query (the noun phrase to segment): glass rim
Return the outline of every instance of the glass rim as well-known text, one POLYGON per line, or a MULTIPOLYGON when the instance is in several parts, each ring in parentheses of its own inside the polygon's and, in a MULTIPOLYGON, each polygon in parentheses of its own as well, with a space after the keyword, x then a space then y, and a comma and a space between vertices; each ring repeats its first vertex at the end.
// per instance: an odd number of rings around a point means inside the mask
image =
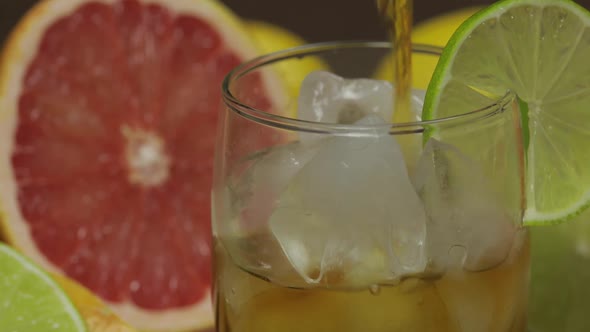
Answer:
MULTIPOLYGON (((468 123, 491 117, 504 111, 508 105, 516 99, 515 93, 510 90, 490 104, 459 115, 428 120, 394 123, 389 122, 381 124, 362 125, 330 123, 303 120, 275 114, 255 108, 242 102, 232 94, 230 87, 232 83, 238 80, 245 75, 260 68, 280 61, 323 53, 332 50, 369 48, 376 49, 392 48, 391 42, 382 41, 335 41, 306 44, 258 56, 235 67, 225 76, 222 85, 222 98, 227 107, 235 113, 251 121, 277 128, 294 131, 322 134, 372 133, 376 130, 382 131, 389 129, 389 133, 394 134, 423 133, 427 127, 468 123)), ((412 53, 440 56, 442 52, 442 47, 431 45, 413 43, 412 48, 412 53)))

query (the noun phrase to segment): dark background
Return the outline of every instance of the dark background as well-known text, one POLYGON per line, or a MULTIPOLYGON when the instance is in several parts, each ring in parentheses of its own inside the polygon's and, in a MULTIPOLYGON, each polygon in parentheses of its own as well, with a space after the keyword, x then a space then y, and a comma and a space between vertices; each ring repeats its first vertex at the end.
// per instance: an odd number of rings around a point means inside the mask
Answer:
MULTIPOLYGON (((287 28, 301 35, 309 42, 350 39, 384 39, 385 33, 376 15, 375 0, 222 0, 226 4, 243 17, 268 21, 287 28)), ((493 0, 415 0, 415 21, 418 22, 443 12, 462 7, 490 4, 493 0)), ((0 41, 4 39, 9 31, 28 8, 38 0, 0 0, 0 41)), ((590 0, 578 0, 577 2, 590 9, 590 0)))

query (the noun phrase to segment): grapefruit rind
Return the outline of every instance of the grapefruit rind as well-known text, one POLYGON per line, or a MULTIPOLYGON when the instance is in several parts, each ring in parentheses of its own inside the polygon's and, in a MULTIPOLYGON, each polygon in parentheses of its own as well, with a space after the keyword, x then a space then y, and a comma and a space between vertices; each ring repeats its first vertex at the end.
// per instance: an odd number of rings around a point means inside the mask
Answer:
MULTIPOLYGON (((44 0, 32 8, 22 19, 10 35, 0 56, 0 131, 4 136, 0 141, 0 182, 2 186, 0 193, 0 229, 4 234, 0 237, 52 273, 57 275, 62 274, 39 250, 31 237, 29 225, 23 220, 17 199, 17 186, 11 162, 18 117, 18 102, 22 81, 29 65, 37 54, 37 49, 46 30, 58 19, 72 14, 80 6, 89 2, 112 4, 118 0, 44 0)), ((220 3, 214 0, 195 0, 187 1, 165 0, 142 0, 144 4, 159 4, 176 14, 194 15, 207 22, 218 32, 225 44, 226 49, 234 53, 241 59, 253 58, 258 52, 240 20, 220 3)), ((141 329, 161 331, 177 331, 198 329, 213 326, 212 300, 208 289, 205 296, 199 303, 190 307, 163 311, 150 311, 139 309, 131 303, 108 303, 120 317, 141 329)), ((272 101, 280 105, 285 97, 281 84, 277 84, 278 79, 265 72, 263 81, 272 101)))

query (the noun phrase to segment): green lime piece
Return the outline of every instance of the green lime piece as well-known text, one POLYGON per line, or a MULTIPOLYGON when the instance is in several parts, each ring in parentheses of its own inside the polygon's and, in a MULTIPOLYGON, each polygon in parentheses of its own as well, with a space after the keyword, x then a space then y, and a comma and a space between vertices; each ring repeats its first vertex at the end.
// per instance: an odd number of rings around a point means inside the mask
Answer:
POLYGON ((532 245, 531 258, 532 262, 528 320, 529 331, 542 332, 575 332, 590 331, 590 321, 587 316, 590 311, 590 287, 586 286, 590 278, 590 221, 590 210, 586 210, 583 214, 571 221, 550 227, 535 227, 531 229, 532 245))
POLYGON ((45 272, 18 253, 0 242, 0 332, 24 332, 41 331, 48 332, 52 331, 67 332, 86 332, 87 328, 83 319, 67 296, 57 283, 45 272))
MULTIPOLYGON (((572 1, 566 0, 504 0, 482 10, 464 22, 455 33, 444 50, 429 86, 425 100, 423 119, 428 120, 463 114, 489 105, 510 90, 517 94, 522 110, 526 149, 526 189, 527 205, 524 218, 525 225, 553 224, 568 220, 582 212, 590 203, 590 172, 586 171, 590 162, 590 56, 590 13, 572 1)), ((490 137, 481 134, 481 142, 472 142, 483 147, 490 142, 490 137)), ((431 130, 426 136, 444 135, 431 130)))

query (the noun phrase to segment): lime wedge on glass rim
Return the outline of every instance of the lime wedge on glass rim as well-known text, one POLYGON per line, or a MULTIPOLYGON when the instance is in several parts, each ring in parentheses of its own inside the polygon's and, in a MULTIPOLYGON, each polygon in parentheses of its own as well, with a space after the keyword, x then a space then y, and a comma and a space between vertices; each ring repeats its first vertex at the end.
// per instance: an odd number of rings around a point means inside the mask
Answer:
MULTIPOLYGON (((590 163, 590 61, 590 14, 584 8, 569 0, 503 0, 480 11, 464 22, 454 34, 445 48, 431 80, 425 100, 423 119, 428 120, 461 114, 487 105, 510 90, 517 94, 520 102, 526 154, 526 188, 527 206, 524 216, 524 224, 531 225, 559 223, 579 214, 590 204, 590 172, 584 171, 590 163)), ((490 137, 481 137, 479 144, 490 144, 490 137)), ((437 133, 427 131, 426 138, 437 133)))
POLYGON ((61 332, 86 332, 87 328, 83 319, 59 285, 45 272, 18 253, 0 242, 0 331, 7 332, 26 332, 39 331, 48 332, 52 331, 61 332))

